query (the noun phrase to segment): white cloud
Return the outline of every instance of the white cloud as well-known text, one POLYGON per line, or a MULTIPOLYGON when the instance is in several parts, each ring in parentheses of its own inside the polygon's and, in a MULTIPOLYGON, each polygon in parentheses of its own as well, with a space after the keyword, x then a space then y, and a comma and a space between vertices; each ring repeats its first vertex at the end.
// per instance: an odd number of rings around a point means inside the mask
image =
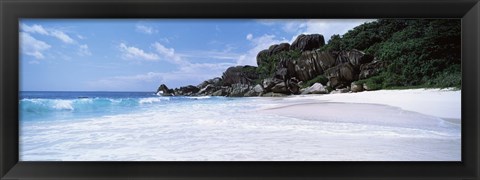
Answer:
POLYGON ((313 19, 309 20, 304 20, 293 22, 289 24, 285 25, 284 30, 288 30, 292 32, 296 32, 298 34, 321 34, 324 36, 326 43, 327 43, 331 36, 335 34, 343 35, 344 34, 355 27, 360 25, 366 22, 371 22, 376 20, 374 19, 313 19))
POLYGON ((157 42, 156 41, 153 45, 154 47, 157 51, 159 53, 162 55, 169 57, 171 57, 175 56, 175 52, 173 48, 167 48, 163 45, 157 42))
POLYGON ((72 38, 63 32, 58 30, 54 30, 50 32, 50 35, 64 42, 65 43, 71 44, 75 42, 72 38))
POLYGON ((253 37, 249 40, 251 43, 252 48, 251 49, 247 51, 247 53, 241 55, 237 60, 237 65, 252 65, 257 66, 256 61, 256 57, 258 53, 259 52, 265 49, 268 49, 271 45, 278 44, 286 42, 288 42, 288 40, 284 39, 279 39, 274 35, 269 35, 265 34, 265 35, 258 37, 253 37))
POLYGON ((282 28, 285 32, 294 33, 298 33, 308 25, 304 22, 300 20, 291 20, 284 23, 284 24, 282 28))
POLYGON ((158 42, 156 42, 152 44, 152 45, 156 51, 158 53, 168 61, 173 63, 183 65, 187 63, 183 60, 182 59, 180 55, 176 54, 174 49, 165 47, 165 46, 158 42))
POLYGON ((252 40, 253 39, 253 35, 251 34, 247 34, 246 39, 248 40, 252 40))
POLYGON ((75 41, 68 35, 64 32, 58 29, 52 28, 44 28, 43 26, 35 24, 31 26, 29 26, 25 24, 22 23, 20 26, 21 30, 24 32, 42 34, 40 35, 45 35, 54 37, 62 41, 62 42, 70 44, 75 43, 75 41))
POLYGON ((136 31, 139 32, 147 34, 151 34, 159 32, 158 31, 152 27, 145 25, 141 24, 137 24, 135 27, 136 31))
MULTIPOLYGON (((87 44, 82 45, 78 43, 70 36, 63 31, 59 29, 55 28, 44 28, 42 25, 34 24, 30 26, 26 24, 22 23, 20 26, 21 31, 33 34, 38 34, 53 37, 63 42, 63 43, 70 44, 78 45, 78 47, 77 54, 81 56, 87 56, 91 55, 91 53, 89 49, 87 44)), ((43 54, 38 51, 32 51, 28 54, 34 56, 38 59, 44 58, 43 54)), ((71 59, 71 57, 62 54, 61 59, 71 59)), ((85 37, 77 34, 76 37, 81 40, 85 39, 85 37)), ((29 37, 26 38, 31 38, 35 39, 29 34, 28 33, 29 37)), ((50 48, 51 46, 47 44, 50 48)))
POLYGON ((145 84, 151 84, 151 88, 153 92, 154 90, 155 83, 162 80, 162 73, 158 73, 150 72, 148 73, 129 76, 117 76, 105 78, 95 81, 89 82, 86 84, 92 88, 99 90, 120 90, 127 91, 134 90, 132 91, 139 90, 146 90, 142 86, 145 84))
POLYGON ((47 50, 48 49, 52 47, 48 44, 42 41, 36 39, 29 34, 25 32, 20 32, 20 42, 21 52, 27 55, 35 57, 37 59, 44 59, 45 57, 43 53, 43 51, 47 50))
POLYGON ((217 59, 226 58, 230 60, 234 58, 227 55, 228 52, 218 52, 214 51, 199 53, 198 54, 190 52, 187 54, 180 54, 176 53, 175 49, 167 47, 157 42, 156 42, 151 45, 155 49, 155 53, 146 53, 142 50, 135 47, 129 47, 123 43, 120 46, 125 56, 136 57, 148 57, 157 59, 161 59, 176 65, 176 69, 174 69, 170 72, 151 72, 144 74, 139 74, 127 76, 123 76, 107 77, 103 79, 89 83, 92 88, 104 90, 120 89, 125 90, 135 90, 156 89, 159 83, 165 83, 171 88, 182 86, 189 84, 196 85, 207 79, 221 76, 224 71, 229 67, 236 64, 232 62, 195 63, 191 62, 185 58, 192 57, 197 57, 203 55, 218 55, 217 59), (133 87, 141 89, 129 89, 133 87), (226 54, 227 57, 221 56, 226 54))
POLYGON ((178 69, 171 72, 150 72, 143 74, 139 74, 127 76, 121 76, 109 77, 88 83, 89 86, 98 90, 113 90, 134 91, 142 91, 148 89, 154 91, 161 83, 166 84, 170 88, 174 88, 187 85, 196 85, 208 79, 221 76, 226 69, 235 64, 229 63, 189 63, 189 64, 178 66, 178 69))
POLYGON ((32 33, 36 33, 44 35, 49 35, 49 33, 40 25, 35 24, 31 26, 29 26, 25 24, 22 23, 20 26, 21 29, 25 32, 32 33))
POLYGON ((159 60, 159 56, 157 54, 153 53, 148 53, 141 49, 131 46, 127 46, 126 44, 122 43, 119 46, 120 50, 122 53, 122 57, 126 59, 139 59, 151 61, 159 60))
POLYGON ((355 27, 360 25, 366 22, 371 22, 376 20, 372 19, 350 19, 340 20, 337 19, 333 20, 311 20, 307 21, 306 26, 304 33, 319 33, 324 35, 326 43, 328 41, 332 35, 337 34, 342 35, 344 34, 355 27))
POLYGON ((192 58, 201 58, 214 60, 230 60, 234 61, 238 59, 238 58, 241 54, 229 51, 227 49, 224 51, 218 51, 214 50, 204 51, 192 51, 186 52, 183 54, 181 54, 181 57, 192 58))
POLYGON ((81 56, 89 56, 93 54, 91 53, 87 44, 83 44, 85 45, 80 45, 79 47, 78 54, 81 56))
POLYGON ((265 19, 263 20, 257 20, 258 23, 268 26, 279 25, 283 31, 294 34, 294 38, 290 42, 290 43, 300 34, 322 34, 327 42, 333 34, 337 34, 342 35, 351 29, 366 22, 376 21, 373 19, 307 19, 265 19))
MULTIPOLYGON (((175 49, 167 47, 157 42, 152 45, 156 50, 156 52, 166 60, 177 65, 178 69, 172 73, 179 77, 188 78, 181 81, 185 81, 194 80, 202 81, 206 79, 215 77, 219 76, 230 66, 234 65, 234 63, 220 63, 216 62, 212 63, 193 63, 184 58, 193 57, 197 57, 204 56, 201 58, 226 59, 233 59, 228 52, 206 51, 202 52, 190 52, 186 54, 179 54, 175 52, 175 49)), ((165 75, 165 80, 170 80, 175 77, 165 75)))

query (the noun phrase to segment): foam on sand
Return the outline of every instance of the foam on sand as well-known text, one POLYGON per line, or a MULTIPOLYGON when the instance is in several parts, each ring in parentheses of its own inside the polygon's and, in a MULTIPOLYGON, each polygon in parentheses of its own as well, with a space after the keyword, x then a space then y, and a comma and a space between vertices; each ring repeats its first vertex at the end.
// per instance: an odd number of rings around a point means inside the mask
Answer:
MULTIPOLYGON (((389 97, 393 100, 401 94, 416 94, 417 90, 406 90, 407 92, 383 91, 349 94, 314 96, 297 96, 282 98, 220 98, 214 97, 203 100, 180 101, 176 103, 163 106, 153 104, 147 108, 129 113, 121 113, 96 117, 49 121, 30 121, 22 122, 20 133, 20 146, 19 157, 21 161, 47 161, 51 160, 72 161, 461 161, 461 136, 459 123, 446 121, 438 117, 406 109, 402 107, 372 103, 376 97, 389 97), (337 98, 341 100, 361 101, 370 99, 370 103, 334 102, 337 98)), ((427 97, 430 92, 436 95, 437 91, 428 90, 420 93, 427 97)), ((417 100, 428 100, 437 101, 429 98, 417 100)), ((161 101, 169 104, 174 101, 161 101)), ((430 107, 436 107, 434 102, 430 107)))

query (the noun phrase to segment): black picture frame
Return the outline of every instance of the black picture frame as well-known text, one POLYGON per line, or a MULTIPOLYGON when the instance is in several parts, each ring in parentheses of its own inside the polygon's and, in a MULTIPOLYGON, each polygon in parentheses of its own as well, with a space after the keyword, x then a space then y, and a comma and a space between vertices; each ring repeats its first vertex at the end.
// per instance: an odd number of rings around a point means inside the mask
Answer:
POLYGON ((480 32, 480 4, 478 0, 329 0, 322 1, 316 0, 242 0, 160 0, 155 1, 147 0, 136 1, 132 0, 115 1, 105 0, 0 0, 1 45, 0 52, 1 57, 0 64, 0 179, 157 179, 473 179, 479 179, 480 146, 479 141, 479 108, 480 32), (18 76, 19 18, 462 18, 462 162, 457 162, 18 162, 18 76))

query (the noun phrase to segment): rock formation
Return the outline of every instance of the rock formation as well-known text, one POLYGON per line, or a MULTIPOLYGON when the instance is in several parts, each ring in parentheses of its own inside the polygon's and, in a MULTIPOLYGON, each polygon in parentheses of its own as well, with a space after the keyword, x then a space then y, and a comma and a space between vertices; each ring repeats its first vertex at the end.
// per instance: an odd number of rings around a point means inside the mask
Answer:
POLYGON ((290 47, 290 50, 297 50, 304 51, 316 49, 321 47, 325 45, 325 41, 323 35, 318 34, 314 34, 308 35, 300 34, 295 40, 290 47))
POLYGON ((252 66, 234 66, 236 67, 231 67, 226 70, 223 74, 222 77, 223 81, 223 85, 228 86, 239 83, 242 84, 252 84, 255 79, 258 79, 258 74, 256 71, 256 67, 252 66))
POLYGON ((207 80, 196 86, 190 85, 178 88, 173 91, 162 84, 157 91, 167 92, 161 95, 174 95, 195 96, 204 95, 237 97, 252 96, 263 96, 274 97, 295 94, 316 94, 354 92, 358 92, 369 89, 365 84, 356 84, 355 81, 371 77, 376 75, 387 65, 382 61, 376 60, 371 56, 361 51, 354 49, 347 51, 328 51, 320 48, 326 44, 321 34, 303 35, 298 36, 292 44, 284 43, 271 45, 268 49, 263 50, 258 53, 256 58, 258 67, 250 66, 238 66, 230 67, 224 72, 222 76, 207 80), (328 81, 325 86, 317 82, 308 82, 322 75, 324 80, 327 77, 328 81), (269 74, 260 75, 259 69, 264 69, 267 65, 269 69, 269 74), (301 89, 301 86, 307 83, 314 85, 301 89))
POLYGON ((174 95, 174 91, 173 90, 168 88, 165 84, 161 84, 157 89, 156 94, 164 96, 172 96, 174 95))
POLYGON ((328 90, 320 83, 316 83, 314 84, 310 87, 304 89, 301 94, 327 94, 328 92, 328 90))

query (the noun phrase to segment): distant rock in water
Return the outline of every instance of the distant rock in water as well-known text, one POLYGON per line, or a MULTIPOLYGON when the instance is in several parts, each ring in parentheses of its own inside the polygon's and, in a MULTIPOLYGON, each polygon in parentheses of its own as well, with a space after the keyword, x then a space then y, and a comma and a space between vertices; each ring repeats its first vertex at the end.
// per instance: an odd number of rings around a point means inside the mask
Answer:
POLYGON ((200 90, 197 86, 189 85, 188 86, 180 87, 181 88, 176 88, 174 91, 176 95, 179 94, 177 95, 192 96, 197 94, 200 90))
POLYGON ((308 35, 300 34, 291 45, 290 48, 290 50, 296 50, 305 51, 310 50, 317 49, 324 46, 325 45, 325 41, 323 35, 319 34, 314 34, 308 35))
POLYGON ((167 96, 171 96, 175 95, 173 90, 168 88, 165 84, 161 84, 157 89, 157 90, 156 94, 158 95, 167 96))

